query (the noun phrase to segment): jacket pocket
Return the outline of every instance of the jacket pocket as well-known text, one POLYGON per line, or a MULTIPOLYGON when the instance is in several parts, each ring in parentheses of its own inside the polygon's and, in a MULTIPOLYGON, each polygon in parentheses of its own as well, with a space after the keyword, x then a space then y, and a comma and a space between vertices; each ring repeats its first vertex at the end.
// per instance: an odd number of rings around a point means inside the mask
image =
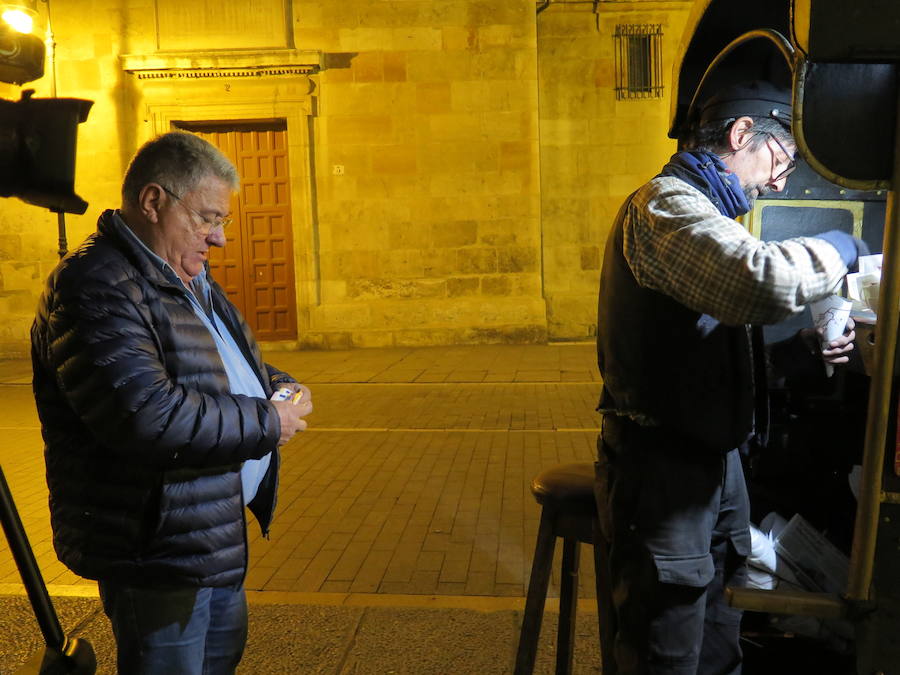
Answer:
POLYGON ((667 556, 657 555, 653 556, 657 571, 658 580, 663 583, 699 588, 708 587, 715 575, 715 569, 712 557, 709 553, 693 556, 667 556))

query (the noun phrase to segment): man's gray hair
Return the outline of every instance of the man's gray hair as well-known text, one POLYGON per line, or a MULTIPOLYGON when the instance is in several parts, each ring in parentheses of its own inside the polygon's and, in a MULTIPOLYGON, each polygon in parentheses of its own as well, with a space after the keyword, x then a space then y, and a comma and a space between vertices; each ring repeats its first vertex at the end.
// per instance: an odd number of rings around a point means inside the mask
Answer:
POLYGON ((122 193, 123 204, 136 204, 143 187, 150 183, 158 183, 180 196, 194 189, 203 178, 210 176, 222 179, 236 190, 239 184, 237 170, 230 160, 217 148, 205 140, 191 133, 177 131, 163 134, 145 143, 138 151, 132 160, 123 180, 122 193))
MULTIPOLYGON (((717 154, 727 153, 731 150, 728 138, 730 130, 737 118, 730 118, 722 120, 713 120, 694 129, 684 140, 683 146, 685 150, 711 152, 717 154)), ((796 144, 790 131, 780 122, 770 117, 749 116, 754 121, 751 130, 753 135, 749 142, 750 149, 755 149, 766 141, 766 134, 771 134, 783 143, 796 144)))

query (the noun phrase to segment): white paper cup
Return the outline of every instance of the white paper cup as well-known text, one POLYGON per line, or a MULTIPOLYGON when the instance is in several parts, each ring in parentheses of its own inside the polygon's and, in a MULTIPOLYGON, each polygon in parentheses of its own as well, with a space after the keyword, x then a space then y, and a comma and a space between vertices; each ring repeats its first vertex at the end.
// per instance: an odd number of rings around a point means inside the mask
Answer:
MULTIPOLYGON (((849 317, 852 301, 837 295, 832 295, 809 304, 814 324, 817 330, 823 330, 822 349, 827 348, 828 343, 840 337, 843 333, 849 317)), ((826 374, 830 377, 833 373, 833 365, 825 364, 826 374)))
POLYGON ((875 278, 871 279, 860 279, 860 286, 863 300, 871 311, 877 313, 880 290, 880 278, 875 278))

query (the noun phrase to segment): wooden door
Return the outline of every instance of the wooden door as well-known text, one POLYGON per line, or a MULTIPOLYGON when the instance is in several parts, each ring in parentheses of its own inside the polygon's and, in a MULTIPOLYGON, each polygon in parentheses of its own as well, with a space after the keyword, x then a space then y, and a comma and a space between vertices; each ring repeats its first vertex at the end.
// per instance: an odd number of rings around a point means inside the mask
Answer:
POLYGON ((297 339, 297 327, 286 125, 284 120, 265 122, 233 123, 186 123, 179 126, 204 138, 220 149, 237 166, 241 185, 232 202, 233 224, 225 230, 227 243, 224 248, 210 250, 210 266, 212 275, 225 289, 230 299, 246 318, 258 340, 267 341, 297 339))

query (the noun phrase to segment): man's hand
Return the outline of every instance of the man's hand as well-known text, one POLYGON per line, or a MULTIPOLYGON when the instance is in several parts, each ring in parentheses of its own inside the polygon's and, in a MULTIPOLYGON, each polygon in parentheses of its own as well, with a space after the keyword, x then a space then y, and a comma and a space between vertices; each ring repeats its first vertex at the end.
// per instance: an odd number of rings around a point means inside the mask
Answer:
POLYGON ((824 329, 815 330, 811 329, 804 329, 802 333, 804 340, 810 345, 812 350, 820 352, 823 362, 835 365, 847 363, 850 358, 849 354, 854 349, 855 331, 855 324, 852 318, 848 318, 843 334, 838 338, 826 344, 822 343, 824 335, 824 329))
POLYGON ((281 433, 278 443, 279 447, 286 444, 296 433, 307 429, 307 423, 303 418, 313 411, 310 389, 298 383, 290 382, 279 384, 279 386, 287 387, 293 391, 302 393, 300 400, 295 404, 291 400, 279 401, 271 401, 279 415, 281 427, 281 433))

